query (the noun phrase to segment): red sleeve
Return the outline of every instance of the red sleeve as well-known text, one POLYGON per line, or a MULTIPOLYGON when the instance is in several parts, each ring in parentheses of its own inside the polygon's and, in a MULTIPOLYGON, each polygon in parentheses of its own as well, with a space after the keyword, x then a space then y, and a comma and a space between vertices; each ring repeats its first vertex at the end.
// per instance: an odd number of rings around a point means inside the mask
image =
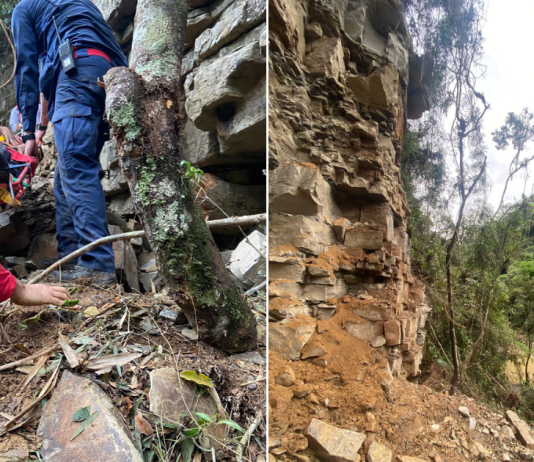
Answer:
POLYGON ((8 300, 12 295, 16 285, 16 279, 10 272, 5 269, 0 265, 0 302, 8 300))

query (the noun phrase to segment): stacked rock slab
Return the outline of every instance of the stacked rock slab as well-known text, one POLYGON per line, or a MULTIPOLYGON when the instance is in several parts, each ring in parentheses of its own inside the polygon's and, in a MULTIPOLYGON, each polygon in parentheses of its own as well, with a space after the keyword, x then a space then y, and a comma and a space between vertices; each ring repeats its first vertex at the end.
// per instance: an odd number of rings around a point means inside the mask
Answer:
MULTIPOLYGON (((399 161, 407 117, 419 117, 428 107, 420 59, 413 52, 401 4, 398 0, 309 0, 272 0, 270 13, 270 302, 271 334, 287 335, 284 325, 292 326, 292 319, 306 316, 326 320, 348 309, 357 321, 344 324, 345 330, 359 340, 384 349, 393 375, 416 376, 419 372, 426 319, 430 310, 426 304, 422 285, 410 272, 410 241, 406 231, 406 223, 409 213, 400 175, 399 161)), ((286 357, 285 344, 304 346, 306 342, 280 341, 269 345, 286 357)))
MULTIPOLYGON (((266 143, 266 0, 191 0, 186 32, 182 78, 184 85, 181 105, 185 107, 182 149, 182 157, 206 172, 202 186, 206 195, 224 209, 229 216, 265 213, 266 180, 264 176, 266 143)), ((119 166, 116 145, 111 140, 103 149, 100 160, 105 174, 102 184, 112 212, 126 218, 134 216, 135 212, 126 180, 119 166)), ((137 0, 93 0, 110 26, 126 54, 130 53, 134 29, 137 0)), ((221 211, 206 200, 202 200, 203 211, 210 220, 222 218, 221 211)))

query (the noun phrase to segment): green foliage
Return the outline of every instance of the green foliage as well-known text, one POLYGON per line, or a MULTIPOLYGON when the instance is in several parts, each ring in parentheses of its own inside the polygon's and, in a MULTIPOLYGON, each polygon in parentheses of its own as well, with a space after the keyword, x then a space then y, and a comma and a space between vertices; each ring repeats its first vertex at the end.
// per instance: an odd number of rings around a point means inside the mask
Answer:
POLYGON ((183 169, 183 177, 192 180, 195 184, 199 184, 204 172, 200 169, 191 165, 190 161, 181 160, 180 165, 183 169))
MULTIPOLYGON (((431 92, 436 106, 444 110, 454 102, 448 89, 452 79, 452 70, 451 61, 461 48, 473 40, 473 32, 477 33, 480 14, 483 9, 483 0, 404 0, 408 27, 413 40, 416 51, 424 56, 424 67, 433 67, 432 75, 431 92)), ((481 54, 481 50, 477 50, 477 54, 481 54)))

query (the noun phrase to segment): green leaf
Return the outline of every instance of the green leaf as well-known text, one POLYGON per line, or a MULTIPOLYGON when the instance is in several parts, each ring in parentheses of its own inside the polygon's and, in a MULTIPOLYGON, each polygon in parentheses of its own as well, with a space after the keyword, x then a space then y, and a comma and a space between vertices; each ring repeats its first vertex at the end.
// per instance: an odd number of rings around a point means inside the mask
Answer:
POLYGON ((61 306, 68 307, 72 307, 78 305, 79 301, 80 300, 67 300, 63 302, 61 306))
POLYGON ((96 418, 99 414, 99 411, 95 411, 95 413, 94 413, 82 423, 71 438, 71 442, 73 440, 89 426, 96 418))
POLYGON ((73 423, 74 422, 80 422, 86 420, 90 415, 90 406, 79 409, 80 410, 76 411, 72 418, 73 423))
POLYGON ((191 381, 196 383, 199 385, 209 387, 211 388, 215 386, 214 385, 212 381, 206 375, 202 374, 198 374, 194 371, 184 371, 180 373, 180 377, 188 381, 191 381))
POLYGON ((184 429, 182 433, 188 438, 195 437, 200 433, 200 428, 198 427, 193 427, 195 428, 185 429, 184 429))
POLYGON ((225 424, 238 431, 242 433, 246 432, 235 422, 231 420, 221 420, 217 422, 220 424, 225 424))
POLYGON ((188 438, 181 442, 181 449, 183 462, 191 462, 192 455, 195 448, 195 444, 191 438, 188 438))
POLYGON ((212 421, 211 417, 205 413, 195 412, 194 414, 198 417, 204 422, 201 423, 200 421, 199 424, 201 425, 204 423, 211 423, 212 421))

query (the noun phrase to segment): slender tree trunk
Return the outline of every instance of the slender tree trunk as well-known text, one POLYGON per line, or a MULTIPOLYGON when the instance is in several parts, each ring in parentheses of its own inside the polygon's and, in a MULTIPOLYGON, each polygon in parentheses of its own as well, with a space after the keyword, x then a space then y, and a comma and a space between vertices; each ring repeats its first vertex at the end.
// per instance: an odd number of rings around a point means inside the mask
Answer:
POLYGON ((191 181, 181 165, 180 140, 182 124, 179 107, 180 78, 188 5, 187 0, 139 0, 137 10, 130 68, 114 68, 106 75, 107 103, 107 115, 118 143, 121 167, 127 178, 137 212, 156 255, 161 273, 171 294, 182 308, 191 324, 197 328, 200 338, 227 352, 233 353, 252 349, 256 343, 256 326, 254 316, 227 271, 195 198, 191 181))
POLYGON ((528 353, 525 365, 525 380, 527 384, 529 383, 529 379, 528 366, 529 362, 532 352, 532 342, 531 335, 529 332, 528 337, 528 353))

